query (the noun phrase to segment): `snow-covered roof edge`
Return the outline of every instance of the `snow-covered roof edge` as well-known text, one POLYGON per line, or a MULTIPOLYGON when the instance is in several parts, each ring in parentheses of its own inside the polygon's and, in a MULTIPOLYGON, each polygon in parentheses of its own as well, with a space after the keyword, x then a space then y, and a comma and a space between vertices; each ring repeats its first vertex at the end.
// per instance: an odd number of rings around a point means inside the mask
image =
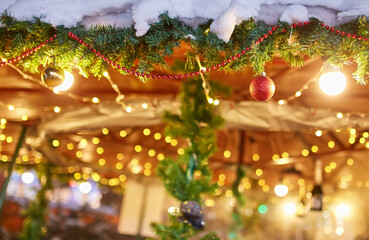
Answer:
POLYGON ((63 25, 71 27, 79 23, 88 27, 99 24, 114 25, 118 27, 129 27, 133 24, 136 30, 136 36, 143 36, 149 29, 151 24, 159 21, 159 15, 166 12, 171 17, 177 17, 190 26, 196 27, 210 19, 214 20, 210 28, 221 40, 228 41, 236 25, 252 17, 256 20, 260 20, 270 25, 276 24, 278 20, 290 23, 307 21, 311 17, 317 18, 331 26, 335 26, 355 19, 359 16, 369 16, 369 2, 365 0, 348 1, 344 0, 333 1, 329 0, 189 0, 185 1, 177 0, 106 0, 102 1, 86 0, 55 0, 51 3, 47 0, 1 0, 0 5, 0 12, 5 12, 20 20, 28 20, 34 17, 42 17, 43 21, 56 25, 63 25))

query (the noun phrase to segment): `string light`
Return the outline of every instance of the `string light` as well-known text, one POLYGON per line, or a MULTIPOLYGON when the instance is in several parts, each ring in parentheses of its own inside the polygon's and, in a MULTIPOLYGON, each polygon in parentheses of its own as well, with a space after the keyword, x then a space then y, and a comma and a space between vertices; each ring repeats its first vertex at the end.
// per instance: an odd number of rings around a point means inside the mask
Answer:
POLYGON ((286 185, 282 184, 279 184, 275 186, 274 191, 277 196, 282 197, 286 196, 288 192, 288 187, 286 185))
POLYGON ((345 75, 336 68, 331 65, 327 62, 324 62, 323 67, 323 72, 319 80, 319 86, 322 91, 326 94, 329 95, 336 95, 340 93, 345 89, 346 85, 346 79, 345 75))
POLYGON ((94 97, 92 99, 93 104, 94 103, 99 103, 100 100, 98 99, 100 98, 94 97))

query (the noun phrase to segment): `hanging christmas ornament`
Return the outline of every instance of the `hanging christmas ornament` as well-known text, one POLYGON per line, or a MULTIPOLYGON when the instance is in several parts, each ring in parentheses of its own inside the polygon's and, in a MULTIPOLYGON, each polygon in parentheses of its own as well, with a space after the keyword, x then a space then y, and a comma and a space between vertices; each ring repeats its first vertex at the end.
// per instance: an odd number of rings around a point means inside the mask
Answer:
POLYGON ((64 81, 65 77, 64 70, 61 68, 55 65, 50 65, 43 69, 43 70, 41 73, 41 78, 42 80, 48 87, 53 88, 60 86, 64 81))
POLYGON ((275 89, 275 85, 273 81, 273 80, 268 77, 263 72, 262 76, 259 76, 253 79, 251 83, 249 88, 251 96, 256 100, 260 101, 264 101, 268 100, 274 95, 275 89))
POLYGON ((181 217, 178 217, 178 221, 190 224, 196 229, 203 229, 205 224, 204 221, 204 214, 202 209, 198 203, 194 201, 186 201, 181 203, 180 208, 182 215, 181 217))

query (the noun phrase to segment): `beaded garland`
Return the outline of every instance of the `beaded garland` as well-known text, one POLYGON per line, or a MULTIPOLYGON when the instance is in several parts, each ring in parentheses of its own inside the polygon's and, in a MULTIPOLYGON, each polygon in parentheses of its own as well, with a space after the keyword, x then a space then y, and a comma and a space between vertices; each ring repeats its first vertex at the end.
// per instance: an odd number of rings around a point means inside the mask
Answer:
MULTIPOLYGON (((133 75, 155 79, 155 78, 162 79, 179 79, 192 77, 201 74, 215 70, 230 63, 243 55, 248 51, 249 51, 251 46, 246 48, 230 58, 209 68, 203 69, 199 71, 176 75, 157 75, 141 72, 121 66, 114 61, 106 57, 101 53, 95 49, 89 44, 71 32, 67 32, 69 36, 79 43, 82 44, 95 53, 98 57, 102 59, 114 68, 119 69, 133 75)), ((54 36, 30 50, 24 53, 17 57, 6 61, 0 62, 0 66, 4 66, 10 63, 14 63, 27 56, 39 50, 39 49, 55 39, 58 35, 54 35, 54 36)), ((326 29, 333 33, 366 42, 368 38, 360 36, 354 34, 346 33, 323 23, 320 23, 321 26, 326 29)), ((259 45, 265 39, 270 35, 274 33, 279 26, 277 25, 272 27, 269 31, 254 42, 255 45, 259 45)), ((312 22, 306 21, 295 24, 290 25, 291 28, 301 27, 309 24, 312 22)), ((285 28, 281 32, 288 32, 285 28)))

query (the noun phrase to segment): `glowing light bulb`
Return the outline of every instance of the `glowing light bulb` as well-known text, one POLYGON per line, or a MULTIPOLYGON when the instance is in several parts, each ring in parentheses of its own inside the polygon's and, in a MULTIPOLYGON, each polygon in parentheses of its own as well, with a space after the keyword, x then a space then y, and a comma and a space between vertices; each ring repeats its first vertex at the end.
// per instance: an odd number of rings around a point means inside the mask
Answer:
POLYGON ((279 184, 275 186, 274 191, 277 196, 282 197, 286 196, 288 192, 288 188, 287 186, 282 184, 279 184))
POLYGON ((87 194, 91 191, 92 187, 90 183, 88 182, 82 182, 79 186, 79 190, 82 192, 80 193, 87 194))
POLYGON ((34 175, 30 172, 24 172, 21 177, 22 181, 26 184, 31 184, 34 180, 35 179, 34 175))
POLYGON ((324 93, 328 95, 336 95, 340 93, 345 89, 346 85, 346 78, 344 74, 337 69, 334 68, 328 64, 324 64, 323 68, 328 72, 323 73, 320 78, 319 81, 319 86, 324 93))
POLYGON ((295 214, 297 209, 296 204, 292 203, 287 203, 283 205, 283 210, 285 214, 291 216, 295 214))
POLYGON ((350 212, 350 208, 349 205, 345 204, 346 203, 342 203, 337 206, 335 210, 335 214, 339 217, 344 217, 348 216, 350 212))
POLYGON ((64 71, 64 76, 65 74, 64 80, 62 84, 54 88, 54 91, 58 92, 63 91, 65 91, 72 87, 72 86, 74 82, 74 78, 72 74, 70 72, 64 71))

